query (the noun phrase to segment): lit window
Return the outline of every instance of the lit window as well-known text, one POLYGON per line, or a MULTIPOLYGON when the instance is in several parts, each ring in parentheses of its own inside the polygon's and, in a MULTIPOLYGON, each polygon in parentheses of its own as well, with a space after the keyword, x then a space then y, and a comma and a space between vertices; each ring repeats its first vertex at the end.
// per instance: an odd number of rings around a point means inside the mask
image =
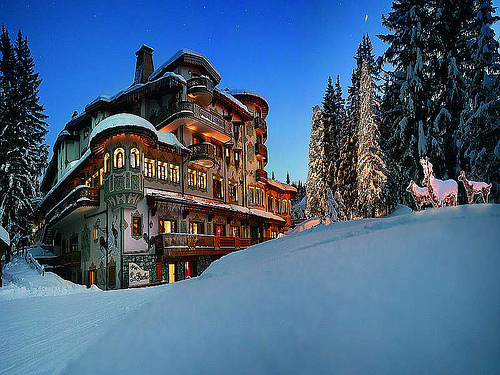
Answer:
POLYGON ((139 168, 140 166, 140 156, 139 152, 137 148, 133 148, 131 151, 130 158, 130 167, 133 168, 139 168))
POLYGON ((195 170, 191 169, 188 169, 188 186, 192 187, 196 187, 196 180, 197 182, 196 174, 197 174, 195 170))
POLYGON ((218 199, 222 199, 223 198, 223 194, 222 179, 214 177, 213 180, 213 197, 218 199))
POLYGON ((192 234, 204 234, 204 224, 203 222, 199 222, 191 221, 189 224, 189 232, 192 234))
POLYGON ((170 164, 169 167, 169 176, 170 182, 175 183, 179 183, 179 166, 174 164, 170 164))
POLYGON ((124 166, 124 149, 122 148, 117 148, 114 153, 114 162, 113 167, 117 169, 123 168, 124 166))
POLYGON ((176 221, 174 220, 160 220, 159 223, 159 229, 160 233, 176 233, 177 231, 176 225, 176 221))
POLYGON ((98 224, 97 226, 96 224, 93 228, 93 240, 96 241, 98 240, 99 228, 98 224))
POLYGON ((237 202, 237 186, 235 183, 231 182, 229 182, 229 192, 228 190, 229 200, 231 202, 237 202))
POLYGON ((167 180, 167 164, 162 162, 158 161, 158 170, 157 175, 160 180, 167 180))
POLYGON ((87 187, 91 187, 92 178, 90 178, 86 180, 85 184, 87 187))
POLYGON ((99 170, 92 175, 92 187, 94 188, 98 188, 100 185, 100 181, 99 170))
POLYGON ((106 173, 110 171, 110 158, 109 153, 106 153, 104 157, 104 172, 106 173))
POLYGON ((200 172, 202 171, 198 172, 198 187, 203 190, 206 190, 207 186, 207 174, 204 172, 200 172))
POLYGON ((150 178, 154 178, 155 176, 155 162, 154 160, 145 158, 144 161, 144 173, 146 177, 150 178))
POLYGON ((103 186, 104 182, 104 168, 101 168, 99 171, 99 186, 103 186))
POLYGON ((142 217, 138 216, 133 216, 132 221, 132 236, 137 237, 143 236, 142 235, 142 217))
POLYGON ((255 187, 251 186, 249 188, 249 204, 254 205, 256 201, 255 194, 255 187))

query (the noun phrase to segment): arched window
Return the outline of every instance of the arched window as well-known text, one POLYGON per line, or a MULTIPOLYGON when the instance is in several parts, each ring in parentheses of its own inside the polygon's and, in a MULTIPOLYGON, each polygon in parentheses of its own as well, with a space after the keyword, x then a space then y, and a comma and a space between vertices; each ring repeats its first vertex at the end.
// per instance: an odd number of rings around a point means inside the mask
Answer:
POLYGON ((139 168, 140 164, 139 154, 139 150, 137 148, 133 148, 131 151, 130 156, 130 167, 133 168, 139 168))
POLYGON ((113 166, 115 169, 119 169, 124 167, 124 149, 122 148, 117 148, 114 152, 114 161, 113 166))
POLYGON ((104 157, 104 172, 106 173, 110 171, 110 157, 109 153, 106 153, 104 157))

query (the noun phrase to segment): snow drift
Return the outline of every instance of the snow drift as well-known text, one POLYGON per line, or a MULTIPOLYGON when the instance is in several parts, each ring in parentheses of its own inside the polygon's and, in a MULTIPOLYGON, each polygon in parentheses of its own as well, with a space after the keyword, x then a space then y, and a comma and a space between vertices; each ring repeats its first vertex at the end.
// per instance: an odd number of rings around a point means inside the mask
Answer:
POLYGON ((166 287, 146 305, 110 329, 98 346, 92 346, 68 367, 66 373, 84 374, 97 368, 104 373, 148 373, 165 372, 234 374, 279 373, 295 374, 312 373, 365 374, 369 373, 444 374, 500 373, 500 272, 500 205, 476 205, 470 207, 464 206, 321 226, 232 254, 211 265, 202 277, 166 287))

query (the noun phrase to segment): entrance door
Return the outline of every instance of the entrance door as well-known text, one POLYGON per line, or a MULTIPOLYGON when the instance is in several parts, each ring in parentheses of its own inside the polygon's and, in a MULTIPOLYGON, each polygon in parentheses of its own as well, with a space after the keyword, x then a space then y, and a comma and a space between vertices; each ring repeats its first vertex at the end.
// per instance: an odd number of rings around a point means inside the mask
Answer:
POLYGON ((175 264, 169 264, 169 283, 171 283, 175 282, 175 264))
POLYGON ((215 235, 218 236, 224 236, 224 225, 220 224, 215 224, 214 227, 215 235))
POLYGON ((161 281, 162 279, 162 261, 161 257, 156 259, 156 279, 157 281, 161 281))

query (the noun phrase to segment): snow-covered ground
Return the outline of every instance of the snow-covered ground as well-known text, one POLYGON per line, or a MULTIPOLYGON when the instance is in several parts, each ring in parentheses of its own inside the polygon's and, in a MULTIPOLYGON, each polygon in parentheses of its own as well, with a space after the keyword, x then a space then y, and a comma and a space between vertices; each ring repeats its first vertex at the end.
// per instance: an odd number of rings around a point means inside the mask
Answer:
POLYGON ((399 215, 320 226, 231 254, 212 264, 201 277, 169 285, 143 289, 75 294, 52 297, 25 298, 0 303, 0 328, 2 344, 0 348, 0 374, 51 373, 83 374, 92 373, 126 374, 130 373, 285 374, 396 374, 483 374, 500 373, 500 226, 500 205, 473 205, 411 213, 400 210, 399 215))
POLYGON ((75 284, 71 282, 61 278, 57 275, 51 272, 45 272, 44 277, 37 271, 29 266, 27 262, 20 256, 15 256, 10 263, 5 266, 3 271, 4 287, 0 288, 0 302, 3 301, 29 297, 50 296, 79 293, 100 290, 94 286, 89 290, 84 286, 75 284))

